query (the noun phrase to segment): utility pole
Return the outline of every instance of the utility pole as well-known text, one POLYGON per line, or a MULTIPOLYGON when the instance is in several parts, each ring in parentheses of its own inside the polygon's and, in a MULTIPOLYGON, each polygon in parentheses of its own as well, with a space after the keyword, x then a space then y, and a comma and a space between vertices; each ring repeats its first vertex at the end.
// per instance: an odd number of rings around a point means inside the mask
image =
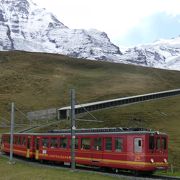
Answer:
POLYGON ((75 120, 75 90, 73 89, 72 88, 70 92, 71 96, 71 168, 73 172, 75 169, 75 131, 76 127, 75 120))
POLYGON ((14 127, 14 118, 15 120, 14 111, 14 102, 12 102, 11 107, 11 123, 10 138, 10 160, 9 158, 11 164, 12 162, 13 164, 13 141, 14 127))

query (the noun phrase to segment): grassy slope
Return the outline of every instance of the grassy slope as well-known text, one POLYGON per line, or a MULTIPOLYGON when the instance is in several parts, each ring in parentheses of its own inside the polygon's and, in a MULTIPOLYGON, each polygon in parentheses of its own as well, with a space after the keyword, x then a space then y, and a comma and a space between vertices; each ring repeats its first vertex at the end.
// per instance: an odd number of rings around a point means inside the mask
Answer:
MULTIPOLYGON (((77 98, 81 103, 125 96, 165 90, 176 88, 179 88, 180 80, 180 72, 174 71, 170 71, 139 67, 136 66, 99 62, 80 60, 58 55, 34 53, 14 52, 0 52, 0 116, 6 117, 9 110, 9 103, 14 101, 19 109, 24 112, 34 110, 52 107, 60 107, 69 104, 69 88, 75 88, 77 98)), ((180 114, 179 110, 180 106, 180 97, 174 97, 167 100, 161 100, 120 108, 112 109, 105 111, 96 112, 95 115, 98 119, 104 120, 104 123, 78 123, 78 127, 119 126, 143 126, 163 130, 169 133, 170 137, 170 143, 171 161, 179 166, 180 158, 180 135, 179 130, 180 114)), ((68 122, 64 126, 68 127, 68 122)))
POLYGON ((89 61, 74 59, 58 55, 34 53, 14 52, 0 52, 0 114, 9 111, 9 103, 13 100, 22 112, 52 107, 60 107, 69 104, 69 88, 75 88, 77 99, 81 102, 89 102, 111 98, 144 93, 170 89, 177 88, 180 83, 180 72, 160 70, 148 68, 144 68, 135 66, 109 63, 89 61))
POLYGON ((114 177, 110 177, 102 175, 96 174, 98 173, 82 172, 71 172, 70 170, 62 169, 55 169, 51 168, 41 167, 30 165, 29 165, 26 163, 17 162, 15 165, 10 165, 6 159, 2 158, 0 158, 0 180, 46 180, 77 180, 81 179, 92 180, 110 180, 121 179, 114 177))

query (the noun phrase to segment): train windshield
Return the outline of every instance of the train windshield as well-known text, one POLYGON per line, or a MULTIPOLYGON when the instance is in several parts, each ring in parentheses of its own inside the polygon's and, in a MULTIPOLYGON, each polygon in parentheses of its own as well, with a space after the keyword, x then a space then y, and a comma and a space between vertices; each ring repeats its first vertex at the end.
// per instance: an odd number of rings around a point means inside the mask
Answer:
POLYGON ((155 146, 155 137, 153 136, 149 136, 149 148, 150 150, 154 150, 155 146))
POLYGON ((154 149, 159 150, 166 150, 167 148, 167 137, 163 136, 158 136, 150 135, 149 138, 149 150, 156 150, 154 149))

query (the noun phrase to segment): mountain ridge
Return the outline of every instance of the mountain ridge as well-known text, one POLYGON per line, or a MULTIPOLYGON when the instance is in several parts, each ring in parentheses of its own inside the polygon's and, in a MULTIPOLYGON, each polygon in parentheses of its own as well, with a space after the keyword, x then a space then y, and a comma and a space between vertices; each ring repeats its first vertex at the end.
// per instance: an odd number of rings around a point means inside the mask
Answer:
POLYGON ((0 27, 3 31, 0 32, 1 37, 0 42, 0 50, 22 50, 34 52, 48 52, 62 54, 75 57, 87 59, 102 60, 108 60, 112 61, 118 58, 117 56, 121 55, 120 49, 112 43, 105 32, 101 32, 96 30, 70 29, 58 20, 53 14, 49 12, 44 9, 40 8, 30 0, 2 0, 0 4, 0 27))
POLYGON ((42 52, 62 54, 72 57, 95 60, 138 65, 165 69, 180 70, 180 37, 168 40, 160 40, 150 44, 140 45, 132 48, 128 48, 123 54, 119 47, 112 43, 106 33, 93 29, 88 30, 80 29, 70 29, 61 22, 50 12, 45 9, 39 7, 31 0, 2 0, 0 3, 0 51, 15 50, 20 50, 34 52, 42 52))

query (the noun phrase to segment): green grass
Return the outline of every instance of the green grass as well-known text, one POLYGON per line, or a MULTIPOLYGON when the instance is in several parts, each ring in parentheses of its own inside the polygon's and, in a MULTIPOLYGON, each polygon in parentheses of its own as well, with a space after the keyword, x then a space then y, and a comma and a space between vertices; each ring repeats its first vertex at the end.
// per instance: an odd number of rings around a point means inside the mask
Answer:
POLYGON ((179 179, 180 175, 180 171, 177 171, 173 172, 169 170, 169 171, 156 172, 155 174, 157 175, 164 176, 169 176, 178 177, 179 179))
POLYGON ((17 163, 13 165, 8 163, 8 160, 4 158, 0 157, 0 180, 47 180, 78 180, 82 179, 91 180, 113 180, 118 179, 120 178, 110 177, 106 176, 97 174, 98 173, 84 172, 72 172, 71 170, 61 169, 56 169, 44 167, 40 167, 35 165, 31 165, 26 163, 20 162, 15 162, 17 163))
POLYGON ((69 92, 70 88, 75 88, 77 100, 83 103, 120 97, 164 90, 178 88, 180 83, 180 72, 174 71, 159 70, 151 68, 147 68, 129 65, 118 64, 103 62, 97 62, 85 60, 69 58, 65 56, 59 55, 35 53, 15 52, 0 52, 0 115, 9 119, 10 104, 13 100, 20 110, 24 112, 47 108, 54 107, 60 107, 69 105, 69 92))

